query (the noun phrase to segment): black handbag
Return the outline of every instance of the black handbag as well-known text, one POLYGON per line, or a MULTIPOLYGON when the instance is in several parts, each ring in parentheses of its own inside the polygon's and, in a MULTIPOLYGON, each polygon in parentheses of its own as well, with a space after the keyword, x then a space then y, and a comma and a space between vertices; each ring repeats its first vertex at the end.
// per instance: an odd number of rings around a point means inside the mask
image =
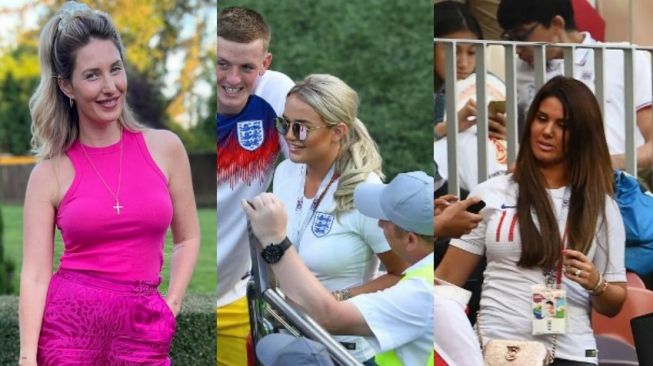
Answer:
POLYGON ((640 365, 653 365, 653 348, 651 348, 651 339, 653 339, 653 313, 648 314, 632 318, 630 322, 637 353, 638 360, 640 365))

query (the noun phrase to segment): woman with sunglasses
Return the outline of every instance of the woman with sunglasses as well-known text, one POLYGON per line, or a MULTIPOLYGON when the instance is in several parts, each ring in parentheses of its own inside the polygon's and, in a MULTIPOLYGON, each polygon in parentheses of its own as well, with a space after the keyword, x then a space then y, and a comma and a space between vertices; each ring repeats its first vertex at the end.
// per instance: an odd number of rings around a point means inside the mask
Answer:
MULTIPOLYGON (((380 183, 383 176, 381 169, 382 160, 376 145, 363 124, 356 116, 359 103, 358 94, 339 78, 329 75, 314 74, 307 77, 292 88, 288 94, 283 115, 277 119, 277 128, 284 137, 289 149, 288 159, 280 164, 275 171, 273 191, 284 203, 289 217, 287 230, 289 238, 308 267, 339 301, 362 293, 373 292, 389 287, 398 281, 400 273, 408 266, 390 248, 376 220, 364 216, 353 207, 353 193, 356 186, 364 182, 380 183), (376 278, 380 259, 388 273, 376 278)), ((373 366, 373 349, 360 337, 341 336, 336 338, 360 361, 373 366)))

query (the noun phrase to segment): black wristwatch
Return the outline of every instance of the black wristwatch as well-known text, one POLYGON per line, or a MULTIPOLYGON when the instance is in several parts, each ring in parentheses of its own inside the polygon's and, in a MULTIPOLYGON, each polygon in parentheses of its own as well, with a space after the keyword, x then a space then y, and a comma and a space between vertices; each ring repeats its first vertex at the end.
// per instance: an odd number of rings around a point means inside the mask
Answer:
POLYGON ((264 261, 269 264, 273 264, 279 262, 287 249, 292 245, 287 236, 285 239, 278 244, 271 244, 266 247, 262 250, 261 255, 264 261))

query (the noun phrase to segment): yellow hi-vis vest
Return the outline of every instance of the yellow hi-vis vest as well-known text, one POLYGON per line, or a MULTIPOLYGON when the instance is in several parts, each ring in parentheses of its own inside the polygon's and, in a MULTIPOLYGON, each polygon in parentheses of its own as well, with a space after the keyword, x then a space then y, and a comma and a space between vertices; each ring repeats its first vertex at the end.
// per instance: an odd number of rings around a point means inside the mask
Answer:
MULTIPOLYGON (((406 272, 400 281, 402 281, 414 278, 418 278, 426 282, 431 285, 433 285, 434 277, 434 270, 432 265, 426 265, 416 269, 406 272)), ((403 364, 394 350, 391 350, 375 355, 375 361, 378 366, 414 366, 412 365, 405 365, 403 364)), ((434 354, 432 350, 427 360, 426 366, 434 366, 434 354)))

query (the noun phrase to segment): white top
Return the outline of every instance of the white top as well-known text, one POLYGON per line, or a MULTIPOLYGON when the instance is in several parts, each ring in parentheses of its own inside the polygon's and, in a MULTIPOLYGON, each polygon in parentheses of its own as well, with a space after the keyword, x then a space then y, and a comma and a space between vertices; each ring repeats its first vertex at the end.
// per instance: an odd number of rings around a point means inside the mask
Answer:
MULTIPOLYGON (((217 269, 218 273, 217 290, 217 307, 224 306, 245 296, 247 279, 246 274, 250 271, 251 263, 246 225, 246 217, 241 205, 241 199, 251 199, 260 193, 266 191, 272 178, 273 167, 265 167, 257 178, 248 183, 240 178, 236 184, 232 185, 226 181, 217 181, 217 269)), ((255 94, 264 99, 273 109, 276 114, 280 115, 284 109, 286 94, 294 85, 291 79, 283 73, 268 70, 259 78, 255 94)), ((243 177, 239 173, 235 172, 234 176, 243 177)), ((243 171, 248 167, 242 167, 243 171)))
POLYGON ((435 285, 434 290, 435 313, 434 322, 434 349, 449 366, 483 366, 483 360, 478 339, 464 311, 471 295, 470 291, 451 285, 435 285))
MULTIPOLYGON (((623 50, 604 50, 604 93, 606 101, 604 117, 605 121, 607 143, 611 154, 620 154, 625 152, 625 124, 623 50)), ((643 51, 637 51, 635 55, 634 82, 634 102, 636 111, 651 105, 652 98, 651 65, 649 54, 643 51)), ((536 93, 534 82, 533 68, 523 61, 518 60, 516 69, 517 73, 517 86, 518 104, 521 110, 527 111, 530 104, 536 93)), ((576 48, 574 52, 574 78, 581 81, 594 91, 594 52, 590 49, 576 48)), ((564 71, 564 60, 556 59, 548 62, 545 79, 549 80, 555 76, 562 75, 564 71)), ((587 45, 607 44, 593 40, 588 32, 582 32, 584 39, 582 44, 587 45)), ((644 144, 644 139, 639 129, 635 127, 635 147, 644 144)), ((630 43, 612 43, 613 44, 625 46, 630 46, 630 43)))
MULTIPOLYGON (((286 160, 277 166, 274 177, 273 191, 285 205, 288 215, 287 233, 302 260, 319 281, 330 291, 339 290, 359 286, 375 278, 379 267, 379 258, 374 254, 388 252, 390 248, 376 219, 365 216, 355 209, 345 213, 337 220, 332 213, 337 205, 333 197, 339 180, 334 181, 326 192, 313 217, 305 226, 299 241, 295 237, 298 226, 302 226, 310 214, 310 207, 314 199, 318 198, 324 188, 321 187, 314 198, 308 199, 303 196, 304 185, 302 175, 305 171, 305 165, 286 160), (296 204, 299 196, 303 199, 302 210, 299 216, 296 212, 296 204)), ((356 351, 351 353, 360 361, 366 361, 375 354, 362 337, 339 337, 338 342, 357 342, 356 351)), ((369 183, 381 183, 380 178, 372 172, 365 181, 369 183)), ((324 182, 325 188, 328 182, 324 182)))
MULTIPOLYGON (((478 155, 477 126, 475 125, 458 134, 458 172, 461 187, 471 191, 478 183, 478 155)), ((505 140, 489 139, 487 145, 488 173, 490 177, 507 169, 507 149, 505 140)), ((461 109, 470 99, 476 99, 476 78, 474 73, 465 79, 457 81, 457 110, 461 109)), ((434 142, 434 160, 438 166, 438 173, 444 180, 448 180, 448 151, 447 138, 443 138, 434 142)), ((487 102, 505 100, 505 84, 492 74, 488 74, 486 80, 486 88, 487 102)))
MULTIPOLYGON (((469 195, 480 197, 488 204, 480 213, 484 220, 469 234, 451 241, 451 245, 474 254, 486 256, 487 262, 481 294, 480 315, 481 332, 484 343, 491 339, 511 339, 538 340, 551 349, 552 335, 533 336, 531 318, 531 285, 546 283, 541 268, 524 268, 516 266, 521 254, 522 243, 516 217, 516 207, 518 188, 511 175, 504 175, 482 183, 469 195)), ((590 322, 591 303, 589 293, 578 284, 563 276, 562 284, 567 291, 568 311, 567 332, 558 336, 556 357, 569 360, 597 363, 597 358, 585 357, 585 350, 597 349, 590 322)), ((624 250, 625 234, 622 219, 617 205, 611 198, 607 198, 605 210, 606 223, 600 217, 595 238, 587 255, 608 282, 625 282, 624 250)), ((549 190, 556 216, 559 220, 568 208, 568 202, 562 203, 566 188, 549 190)), ((565 224, 559 223, 562 231, 565 224)))
MULTIPOLYGON (((374 335, 373 337, 366 337, 377 353, 394 350, 404 365, 426 365, 433 352, 433 330, 434 304, 433 285, 418 278, 412 278, 407 280, 402 280, 395 285, 382 291, 355 296, 348 301, 357 307, 374 335)), ((423 266, 433 267, 434 255, 432 253, 407 269, 404 273, 423 266)))

